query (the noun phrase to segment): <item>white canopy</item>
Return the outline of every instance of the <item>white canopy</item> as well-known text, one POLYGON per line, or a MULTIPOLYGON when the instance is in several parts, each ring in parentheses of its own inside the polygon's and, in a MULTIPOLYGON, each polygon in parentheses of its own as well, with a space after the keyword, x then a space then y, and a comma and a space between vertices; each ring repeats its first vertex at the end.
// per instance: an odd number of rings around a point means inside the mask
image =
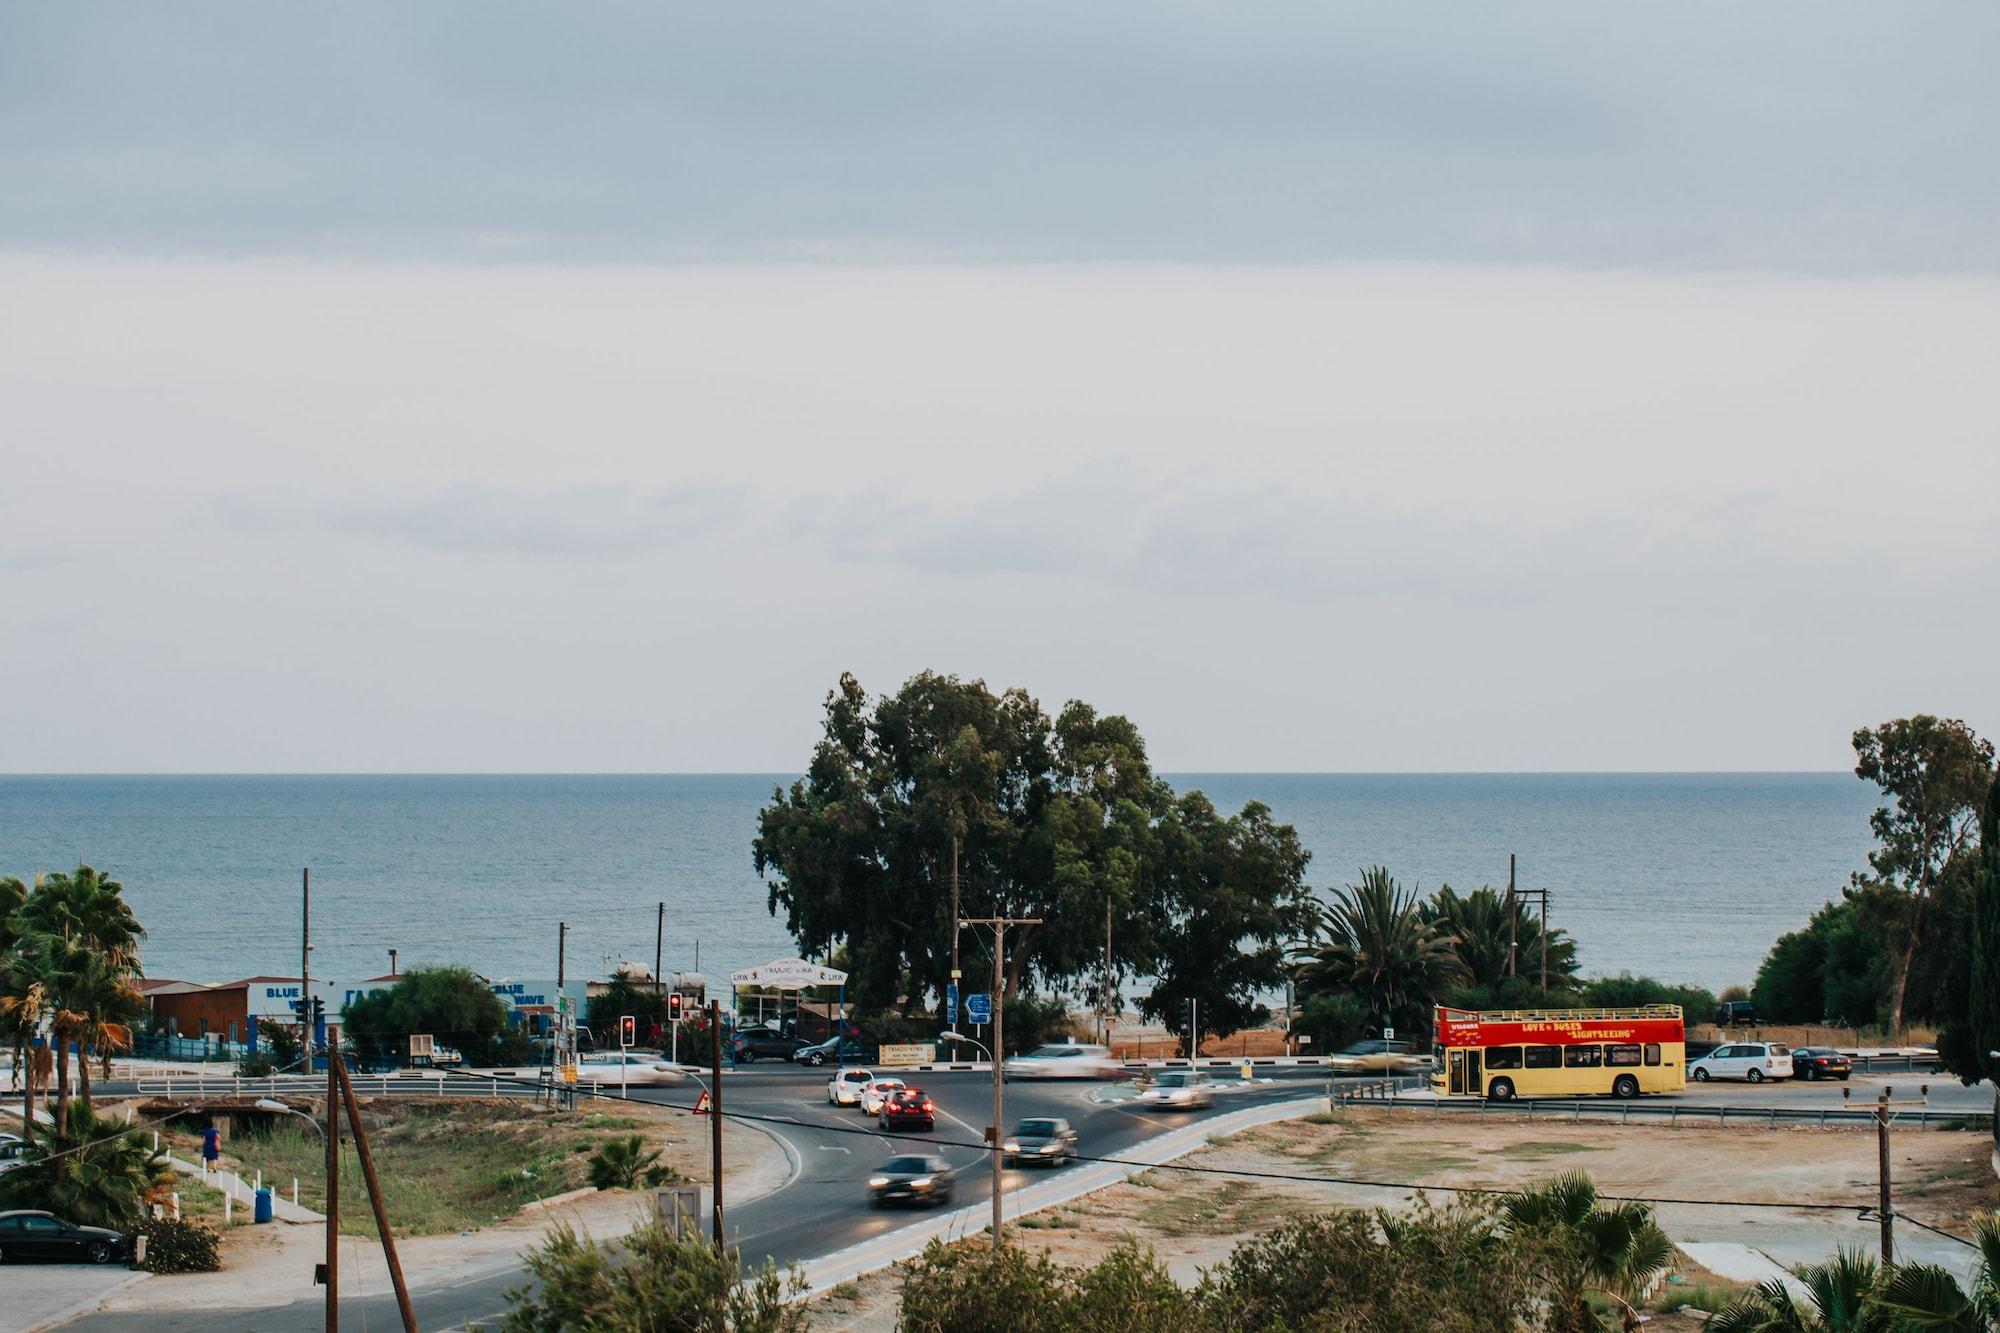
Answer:
POLYGON ((844 972, 824 967, 801 958, 776 959, 760 966, 733 972, 729 976, 733 986, 786 990, 793 990, 822 985, 844 985, 848 975, 844 972))

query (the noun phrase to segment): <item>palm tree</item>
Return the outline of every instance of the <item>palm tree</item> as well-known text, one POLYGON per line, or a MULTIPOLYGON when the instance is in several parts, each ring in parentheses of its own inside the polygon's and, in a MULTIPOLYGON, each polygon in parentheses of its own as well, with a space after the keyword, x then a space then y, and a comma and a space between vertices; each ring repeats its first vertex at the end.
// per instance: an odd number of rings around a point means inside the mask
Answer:
POLYGON ((1896 1321, 1875 1302, 1875 1290, 1881 1275, 1877 1262, 1866 1254, 1842 1248, 1832 1261, 1795 1269, 1796 1279, 1807 1288, 1808 1298, 1802 1303, 1785 1282, 1774 1280, 1763 1284, 1716 1315, 1707 1327, 1715 1333, 1892 1333, 1896 1321))
POLYGON ((38 1153, 0 1178, 0 1207, 46 1209, 76 1223, 125 1229, 141 1219, 147 1197, 169 1186, 173 1177, 166 1155, 152 1146, 143 1135, 77 1107, 66 1124, 58 1123, 38 1153))
POLYGON ((1905 1264, 1890 1271, 1880 1282, 1874 1302, 1893 1322, 1888 1325, 1899 1330, 1949 1330, 1953 1333, 1987 1333, 2000 1329, 2000 1214, 1989 1214, 1974 1223, 1974 1239, 1983 1259, 1967 1290, 1949 1271, 1935 1265, 1905 1264))
MULTIPOLYGON (((1470 984, 1495 988, 1508 978, 1511 946, 1515 974, 1539 978, 1542 958, 1542 923, 1530 912, 1527 900, 1516 896, 1512 901, 1512 930, 1507 896, 1486 886, 1462 896, 1446 884, 1418 909, 1424 920, 1450 933, 1470 984)), ((1559 927, 1548 931, 1548 973, 1552 988, 1565 988, 1573 982, 1578 970, 1575 942, 1559 927)))
POLYGON ((1569 1172, 1501 1200, 1501 1215, 1509 1234, 1536 1242, 1550 1287, 1550 1333, 1596 1333, 1603 1327, 1586 1302, 1590 1291, 1602 1292, 1628 1305, 1638 1298, 1648 1281, 1667 1266, 1672 1253, 1671 1241, 1654 1222, 1651 1207, 1631 1201, 1602 1207, 1593 1182, 1582 1172, 1569 1172))
POLYGON ((31 975, 23 960, 17 956, 0 955, 0 1032, 13 1041, 15 1079, 23 1091, 23 1137, 32 1144, 35 1137, 35 1096, 36 1084, 31 1043, 47 1008, 47 998, 39 980, 31 975))
POLYGON ((1301 968, 1300 982, 1315 992, 1346 992, 1363 1001, 1385 1022, 1423 1025, 1430 1005, 1450 986, 1464 981, 1466 973, 1449 932, 1425 920, 1415 895, 1404 891, 1383 867, 1364 870, 1361 883, 1340 889, 1319 923, 1326 942, 1313 950, 1312 959, 1301 968))
MULTIPOLYGON (((75 873, 43 875, 8 919, 29 978, 40 985, 47 1007, 56 1066, 56 1115, 59 1122, 68 1114, 70 1103, 69 1055, 72 1043, 78 1043, 85 1062, 93 1045, 107 1056, 114 1046, 129 1045, 130 1033, 125 1021, 138 1013, 138 1000, 130 982, 141 974, 136 946, 145 933, 123 897, 121 884, 84 864, 75 873)), ((84 1104, 90 1106, 88 1064, 79 1072, 84 1104)))

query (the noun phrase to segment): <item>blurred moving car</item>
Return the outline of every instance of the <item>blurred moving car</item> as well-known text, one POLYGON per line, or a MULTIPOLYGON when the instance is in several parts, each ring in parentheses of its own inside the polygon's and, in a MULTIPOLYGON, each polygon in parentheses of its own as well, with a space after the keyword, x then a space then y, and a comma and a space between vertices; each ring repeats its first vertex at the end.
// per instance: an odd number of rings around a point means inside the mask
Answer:
POLYGON ((874 1059, 874 1048, 856 1037, 831 1038, 819 1043, 799 1047, 789 1058, 799 1063, 814 1067, 830 1063, 865 1062, 874 1059))
POLYGON ((1789 1047, 1782 1042, 1726 1043, 1688 1063, 1687 1075, 1696 1082, 1739 1077, 1753 1083, 1790 1078, 1794 1071, 1789 1047))
POLYGON ((792 1059, 797 1052, 811 1044, 805 1038, 785 1035, 766 1028, 753 1028, 739 1031, 732 1040, 732 1051, 737 1063, 749 1063, 759 1058, 792 1059))
POLYGON ((878 1115, 892 1095, 906 1086, 902 1079, 894 1077, 879 1077, 864 1086, 861 1092, 859 1104, 864 1113, 871 1116, 878 1115))
POLYGON ((1038 1078, 1049 1079, 1070 1078, 1089 1079, 1118 1077, 1123 1071, 1105 1046, 1071 1042, 1045 1044, 1024 1055, 1007 1059, 1002 1067, 1005 1078, 1038 1078))
POLYGON ((29 1146, 20 1136, 7 1133, 0 1133, 0 1174, 24 1165, 29 1146))
POLYGON ((683 1068, 654 1056, 625 1052, 606 1052, 579 1057, 578 1080, 599 1085, 652 1085, 678 1083, 688 1076, 683 1068))
POLYGON ((1335 1073, 1348 1074, 1392 1074, 1428 1071, 1432 1065, 1431 1057, 1417 1052, 1411 1042, 1385 1039, 1367 1039, 1355 1043, 1330 1057, 1327 1067, 1335 1073))
POLYGON ((0 1212, 0 1261, 59 1261, 86 1262, 102 1265, 127 1256, 131 1249, 131 1238, 112 1229, 74 1225, 40 1209, 0 1212))
POLYGON ((923 1155, 892 1157, 868 1182, 872 1201, 877 1207, 898 1201, 915 1203, 946 1204, 951 1198, 955 1173, 942 1157, 923 1155))
POLYGON ((1794 1074, 1810 1081, 1826 1078, 1836 1078, 1846 1082, 1853 1072, 1853 1062, 1849 1056, 1833 1048, 1808 1046, 1791 1049, 1794 1074))
POLYGON ((1214 1090, 1213 1080, 1206 1072, 1187 1070, 1170 1070, 1161 1074, 1138 1097, 1140 1105, 1149 1109, 1191 1109, 1212 1106, 1214 1090))
POLYGON ((847 1068, 838 1072, 834 1078, 829 1080, 827 1087, 827 1098, 829 1103, 839 1106, 851 1106, 859 1104, 864 1091, 875 1078, 873 1072, 864 1068, 847 1068))
POLYGON ((905 1087, 892 1095, 884 1102, 880 1114, 885 1129, 918 1128, 928 1130, 935 1128, 935 1103, 919 1088, 905 1087))
POLYGON ((1003 1141, 1004 1163, 1008 1166, 1033 1164, 1056 1167, 1065 1165, 1076 1158, 1079 1137, 1065 1118, 1033 1118, 1020 1121, 1012 1134, 1003 1141))

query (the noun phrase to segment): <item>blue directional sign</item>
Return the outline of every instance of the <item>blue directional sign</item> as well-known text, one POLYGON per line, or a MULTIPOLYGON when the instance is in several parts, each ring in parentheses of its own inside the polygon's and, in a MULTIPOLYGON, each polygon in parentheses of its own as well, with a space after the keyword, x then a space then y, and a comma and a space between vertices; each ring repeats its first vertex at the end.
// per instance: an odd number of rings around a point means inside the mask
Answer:
POLYGON ((991 996, 987 993, 975 993, 965 997, 966 1014, 968 1021, 977 1024, 984 1024, 990 1022, 992 1017, 991 996))
POLYGON ((959 991, 958 982, 949 982, 947 987, 944 1019, 947 1025, 955 1024, 957 1020, 959 1000, 959 991))

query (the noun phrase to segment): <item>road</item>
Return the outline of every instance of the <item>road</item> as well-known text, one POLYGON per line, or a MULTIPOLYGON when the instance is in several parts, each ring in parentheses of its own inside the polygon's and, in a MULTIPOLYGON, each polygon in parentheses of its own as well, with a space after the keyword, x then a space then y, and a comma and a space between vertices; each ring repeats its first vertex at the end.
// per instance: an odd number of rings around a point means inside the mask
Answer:
MULTIPOLYGON (((750 1265, 814 1260, 875 1239, 913 1220, 909 1213, 873 1209, 866 1196, 865 1179, 889 1157, 935 1141, 958 1173, 955 1206, 989 1199, 989 1159, 977 1145, 991 1110, 991 1075, 964 1072, 912 1074, 940 1106, 936 1133, 891 1137, 856 1109, 836 1109, 825 1101, 826 1072, 762 1064, 726 1076, 724 1105, 734 1115, 749 1115, 782 1144, 793 1165, 793 1177, 775 1193, 727 1210, 728 1231, 750 1265)), ((1011 1082, 1007 1088, 1008 1121, 1034 1116, 1065 1116, 1078 1128, 1084 1154, 1116 1157, 1148 1137, 1195 1123, 1207 1115, 1310 1094, 1325 1085, 1323 1070, 1269 1069, 1274 1081, 1220 1098, 1214 1112, 1158 1113, 1090 1099, 1102 1084, 1011 1082)), ((1908 1097, 1927 1081, 1931 1105, 1944 1111, 1991 1111, 1994 1093, 1986 1084, 1969 1089, 1950 1079, 1886 1075, 1855 1078, 1851 1084, 1693 1085, 1673 1100, 1686 1106, 1839 1106, 1844 1085, 1856 1106, 1871 1101, 1885 1084, 1908 1097)), ((245 1330, 303 1330, 323 1328, 323 1303, 311 1297, 281 1308, 251 1311, 174 1314, 133 1313, 89 1315, 64 1327, 94 1330, 161 1330, 165 1333, 238 1333, 245 1330)), ((497 1320, 506 1305, 504 1293, 524 1280, 518 1267, 450 1287, 414 1293, 421 1326, 442 1331, 497 1320)), ((396 1327, 394 1302, 383 1297, 341 1303, 345 1318, 396 1327)), ((631 1091, 634 1099, 688 1104, 694 1089, 685 1086, 631 1091)), ((1008 1172, 1008 1188, 1042 1179, 1045 1172, 1008 1172)), ((738 1122, 726 1121, 730 1133, 757 1132, 738 1122)), ((984 1226, 983 1210, 970 1225, 984 1226)))

